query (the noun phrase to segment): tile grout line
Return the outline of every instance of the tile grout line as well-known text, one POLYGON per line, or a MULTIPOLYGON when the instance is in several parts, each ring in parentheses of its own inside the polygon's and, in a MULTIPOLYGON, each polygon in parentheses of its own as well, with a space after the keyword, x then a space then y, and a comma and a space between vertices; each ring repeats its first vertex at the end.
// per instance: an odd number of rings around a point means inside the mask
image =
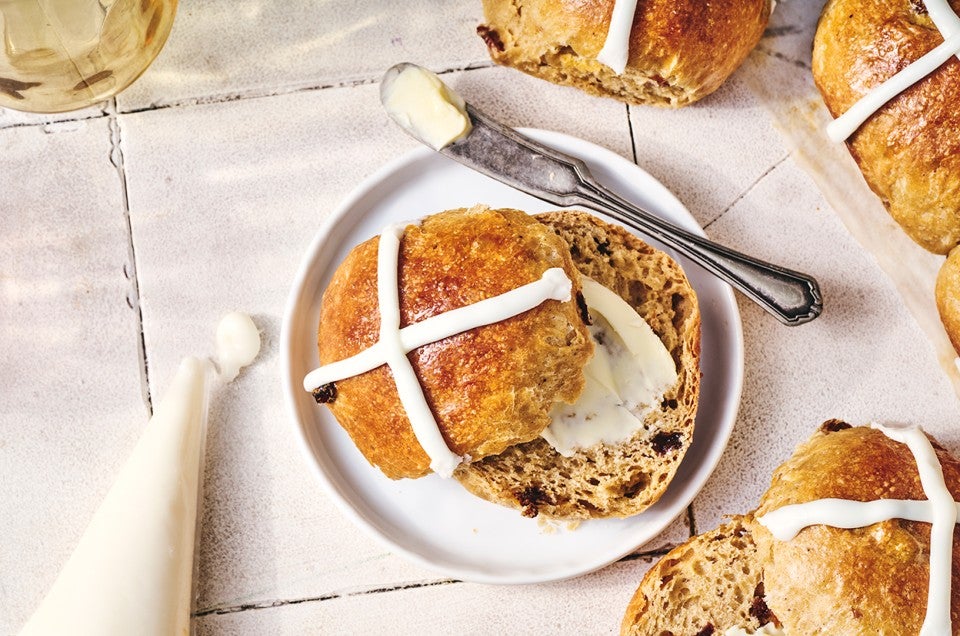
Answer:
POLYGON ((32 123, 20 122, 4 125, 0 123, 0 132, 10 129, 52 126, 73 122, 81 122, 94 120, 108 117, 106 110, 106 105, 104 109, 97 113, 80 116, 72 116, 62 113, 63 117, 55 116, 49 121, 32 123))
POLYGON ((313 602, 320 602, 337 599, 424 588, 463 583, 464 582, 456 579, 438 579, 440 580, 427 581, 396 585, 389 587, 380 587, 341 593, 334 592, 329 594, 313 597, 306 597, 286 600, 264 601, 242 604, 233 606, 208 608, 196 611, 192 615, 196 618, 212 615, 223 615, 255 610, 267 609, 313 602))
MULTIPOLYGON (((348 88, 354 88, 379 83, 382 76, 378 75, 373 77, 364 77, 334 82, 290 86, 277 89, 253 89, 232 93, 223 93, 211 95, 187 98, 164 104, 154 104, 144 107, 118 111, 122 114, 134 114, 163 109, 232 102, 273 97, 333 89, 348 88)), ((436 72, 439 76, 459 72, 466 72, 494 67, 492 62, 480 62, 447 68, 436 72)))
POLYGON ((647 559, 652 559, 664 556, 680 544, 667 543, 665 546, 653 550, 642 552, 634 552, 624 556, 617 560, 615 563, 621 563, 647 559))
POLYGON ((167 103, 153 104, 148 106, 118 111, 124 115, 195 106, 221 104, 242 101, 269 98, 330 89, 358 87, 375 83, 379 79, 362 78, 358 79, 336 83, 295 86, 271 90, 263 89, 252 89, 245 91, 191 97, 167 103))
MULTIPOLYGON (((223 104, 251 99, 259 99, 341 88, 354 88, 379 83, 380 76, 375 77, 364 77, 338 82, 292 86, 272 90, 264 89, 252 89, 235 93, 223 93, 190 97, 164 104, 152 104, 138 108, 121 110, 117 107, 116 98, 109 100, 103 112, 92 115, 85 115, 81 117, 66 117, 45 122, 10 124, 6 126, 0 125, 0 132, 9 128, 27 128, 35 126, 46 126, 74 121, 85 121, 120 115, 131 115, 172 108, 182 108, 212 104, 223 104)), ((462 66, 456 66, 437 71, 437 76, 493 68, 493 62, 473 62, 462 66)))
POLYGON ((801 69, 808 71, 812 71, 812 65, 804 60, 800 60, 789 57, 781 52, 768 49, 765 46, 759 45, 756 48, 757 51, 770 57, 789 64, 801 69))
MULTIPOLYGON (((271 609, 280 607, 370 595, 465 583, 458 579, 439 579, 434 580, 401 584, 385 587, 377 587, 347 592, 334 592, 318 596, 245 603, 230 606, 212 607, 197 610, 192 613, 193 618, 199 618, 212 615, 224 615, 264 609, 271 609)), ((617 561, 626 562, 665 556, 673 547, 667 547, 645 552, 630 553, 617 561)))
MULTIPOLYGON (((334 592, 324 595, 291 599, 281 599, 270 601, 258 601, 229 606, 213 607, 197 610, 191 614, 196 618, 214 615, 223 615, 255 610, 269 609, 291 605, 295 605, 376 594, 457 584, 464 584, 462 580, 449 578, 442 579, 394 585, 389 587, 377 587, 347 592, 334 592)), ((621 558, 616 562, 627 562, 651 558, 661 557, 668 553, 674 546, 669 546, 645 552, 634 552, 621 558)))
POLYGON ((127 304, 136 314, 136 327, 139 341, 138 354, 140 366, 142 395, 150 417, 153 413, 152 396, 150 388, 149 371, 145 340, 136 253, 132 229, 125 161, 122 148, 122 133, 115 98, 111 98, 108 102, 105 111, 107 117, 110 134, 110 162, 116 168, 121 188, 123 212, 128 236, 128 255, 129 269, 126 263, 122 269, 125 276, 132 284, 132 300, 129 294, 126 299, 127 304))
MULTIPOLYGON (((32 123, 15 123, 4 126, 0 124, 0 131, 13 128, 36 127, 78 121, 84 121, 119 115, 134 114, 175 108, 226 103, 296 94, 300 93, 342 88, 352 88, 379 83, 380 76, 358 78, 336 82, 292 86, 275 89, 253 89, 232 93, 222 93, 185 98, 168 103, 152 104, 143 107, 120 110, 116 104, 116 98, 109 99, 102 113, 74 117, 68 116, 51 121, 32 123)), ((447 68, 436 72, 439 75, 485 69, 494 67, 493 62, 485 61, 447 68)))
POLYGON ((794 24, 789 24, 784 26, 770 27, 766 28, 762 37, 764 39, 776 39, 784 36, 795 35, 803 33, 803 28, 794 24))
POLYGON ((638 165, 638 160, 636 148, 636 143, 632 121, 630 104, 626 104, 626 112, 629 136, 630 140, 633 164, 638 165))
MULTIPOLYGON (((378 587, 347 592, 335 592, 318 596, 268 601, 258 601, 229 606, 213 607, 198 610, 192 613, 193 618, 199 618, 212 615, 224 615, 256 610, 269 609, 287 606, 370 595, 465 583, 457 579, 440 579, 436 580, 401 584, 388 587, 378 587)), ((629 554, 621 558, 617 562, 627 562, 649 558, 661 557, 668 553, 673 547, 668 547, 649 551, 629 554)))
POLYGON ((748 186, 729 204, 714 218, 704 225, 703 230, 707 229, 720 219, 738 203, 751 193, 759 184, 777 168, 790 158, 791 154, 788 152, 770 166, 748 186))

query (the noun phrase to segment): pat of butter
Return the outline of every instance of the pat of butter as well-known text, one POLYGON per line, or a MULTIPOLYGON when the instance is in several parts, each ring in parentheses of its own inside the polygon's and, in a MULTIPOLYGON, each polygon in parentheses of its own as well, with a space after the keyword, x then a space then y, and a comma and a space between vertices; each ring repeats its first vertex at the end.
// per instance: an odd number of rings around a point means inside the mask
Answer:
POLYGON ((570 456, 578 449, 591 447, 599 443, 616 444, 627 440, 643 427, 643 417, 657 407, 665 391, 675 384, 678 376, 675 364, 669 351, 641 316, 617 294, 585 276, 581 290, 594 322, 589 329, 595 341, 595 353, 584 369, 585 389, 575 404, 557 403, 551 411, 551 423, 541 436, 561 455, 570 456))
POLYGON ((437 151, 456 141, 465 137, 473 127, 467 114, 464 100, 444 84, 437 75, 420 67, 411 65, 402 70, 384 90, 383 103, 390 116, 410 133, 437 151))

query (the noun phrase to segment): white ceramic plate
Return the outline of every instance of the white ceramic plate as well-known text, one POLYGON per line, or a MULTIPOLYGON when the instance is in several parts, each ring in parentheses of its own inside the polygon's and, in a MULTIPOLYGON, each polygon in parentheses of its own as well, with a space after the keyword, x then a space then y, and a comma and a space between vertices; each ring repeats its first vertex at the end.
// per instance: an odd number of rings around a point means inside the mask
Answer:
MULTIPOLYGON (((432 475, 416 480, 391 481, 369 465, 325 407, 318 406, 302 386, 302 377, 319 364, 315 342, 321 296, 334 270, 353 246, 379 233, 387 224, 478 203, 538 212, 556 208, 474 172, 428 149, 418 149, 381 169, 357 188, 319 231, 305 257, 293 287, 284 318, 281 349, 285 388, 298 436, 322 483, 347 516, 393 551, 445 575, 471 581, 493 583, 533 583, 573 577, 602 567, 630 553, 657 535, 686 508, 711 474, 728 440, 740 400, 743 365, 741 323, 731 289, 691 263, 680 260, 698 294, 702 313, 702 389, 693 442, 671 486, 658 503, 643 513, 627 520, 599 520, 582 523, 576 530, 544 528, 537 520, 524 518, 518 512, 476 498, 455 482, 432 475)), ((532 137, 586 161, 596 177, 621 195, 691 231, 703 233, 688 211, 664 186, 634 164, 609 151, 576 138, 544 131, 526 130, 532 137)))

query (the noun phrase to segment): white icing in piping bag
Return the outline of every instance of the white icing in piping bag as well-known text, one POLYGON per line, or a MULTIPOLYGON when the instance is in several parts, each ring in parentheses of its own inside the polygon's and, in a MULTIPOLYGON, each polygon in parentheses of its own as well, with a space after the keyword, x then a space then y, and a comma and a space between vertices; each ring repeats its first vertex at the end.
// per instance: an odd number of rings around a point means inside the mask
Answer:
MULTIPOLYGON (((135 447, 48 594, 22 630, 19 636, 129 636, 187 636, 191 631, 197 522, 201 488, 208 407, 210 364, 205 360, 189 357, 182 360, 176 374, 135 447)), ((233 312, 225 317, 217 329, 217 345, 224 376, 228 382, 240 367, 252 362, 260 346, 259 334, 250 318, 233 312)))
POLYGON ((189 634, 200 472, 207 413, 207 362, 194 358, 185 358, 144 432, 47 596, 22 630, 20 636, 123 636, 134 634, 149 636, 184 635, 189 634))

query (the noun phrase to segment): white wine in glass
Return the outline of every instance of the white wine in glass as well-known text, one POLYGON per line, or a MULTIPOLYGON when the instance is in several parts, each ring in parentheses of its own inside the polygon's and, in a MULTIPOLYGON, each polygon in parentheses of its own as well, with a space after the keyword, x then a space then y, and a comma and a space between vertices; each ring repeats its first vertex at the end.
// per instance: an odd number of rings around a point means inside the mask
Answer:
POLYGON ((4 39, 0 48, 0 106, 32 112, 52 113, 77 109, 105 100, 125 88, 144 72, 160 51, 170 32, 176 11, 177 0, 0 0, 0 30, 4 39))

